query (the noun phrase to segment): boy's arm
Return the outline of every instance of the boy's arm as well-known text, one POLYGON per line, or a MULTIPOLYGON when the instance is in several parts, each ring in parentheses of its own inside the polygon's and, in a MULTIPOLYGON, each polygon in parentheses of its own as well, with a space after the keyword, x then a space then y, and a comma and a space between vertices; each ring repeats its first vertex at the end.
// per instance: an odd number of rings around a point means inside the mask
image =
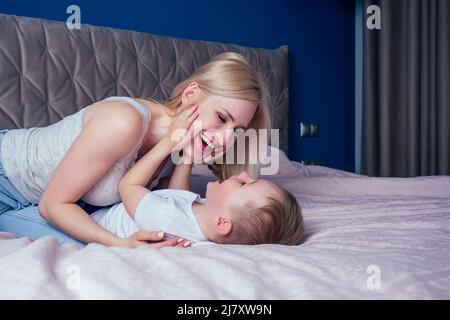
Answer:
POLYGON ((168 187, 170 189, 178 189, 190 191, 189 181, 193 164, 187 164, 181 163, 176 166, 170 180, 168 187))
POLYGON ((150 191, 145 187, 163 160, 170 154, 173 147, 172 143, 166 139, 163 139, 140 159, 122 178, 119 184, 119 193, 122 201, 127 211, 134 220, 134 218, 136 209, 139 203, 150 191))
POLYGON ((167 136, 163 139, 140 159, 127 173, 121 180, 118 187, 120 196, 129 215, 134 219, 136 210, 139 203, 150 191, 145 187, 163 160, 170 154, 177 144, 185 144, 190 142, 191 137, 190 132, 184 132, 184 137, 180 142, 180 136, 175 140, 173 136, 177 130, 182 129, 186 130, 190 128, 193 122, 198 117, 197 104, 191 107, 182 109, 167 131, 167 136))

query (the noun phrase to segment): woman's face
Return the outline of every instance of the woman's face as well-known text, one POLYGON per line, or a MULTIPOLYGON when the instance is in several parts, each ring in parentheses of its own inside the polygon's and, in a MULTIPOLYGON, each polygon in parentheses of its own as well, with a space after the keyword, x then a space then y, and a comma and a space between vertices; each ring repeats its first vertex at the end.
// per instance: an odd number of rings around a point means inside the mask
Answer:
POLYGON ((233 131, 240 128, 245 130, 253 118, 257 108, 257 103, 249 100, 230 98, 211 94, 207 94, 203 99, 199 99, 198 106, 198 111, 199 115, 194 124, 197 128, 201 128, 194 138, 191 145, 194 151, 194 160, 198 161, 200 160, 207 161, 220 156, 233 145, 234 141, 233 131), (213 148, 216 152, 211 155, 213 148))

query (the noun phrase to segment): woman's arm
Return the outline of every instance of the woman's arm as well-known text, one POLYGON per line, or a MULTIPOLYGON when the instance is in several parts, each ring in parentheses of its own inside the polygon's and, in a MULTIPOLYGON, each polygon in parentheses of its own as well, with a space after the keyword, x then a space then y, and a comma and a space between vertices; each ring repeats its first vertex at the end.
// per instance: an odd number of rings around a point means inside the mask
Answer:
POLYGON ((114 235, 100 226, 81 208, 75 203, 99 181, 109 170, 116 161, 131 151, 138 141, 142 133, 143 125, 141 116, 128 104, 121 102, 105 102, 104 106, 93 112, 81 132, 55 170, 39 203, 39 212, 45 219, 73 237, 87 243, 95 242, 110 246, 130 246, 130 239, 122 239, 114 235))
MULTIPOLYGON (((139 203, 150 191, 145 187, 154 173, 156 169, 161 163, 174 149, 180 142, 172 138, 172 134, 179 129, 189 129, 194 120, 197 118, 196 107, 193 107, 184 109, 173 122, 169 129, 166 137, 162 139, 159 143, 148 152, 132 167, 122 179, 119 184, 119 192, 124 205, 129 215, 134 218, 136 209, 139 203)), ((186 141, 190 141, 190 139, 186 139, 186 141)), ((189 134, 184 136, 189 137, 189 134)))

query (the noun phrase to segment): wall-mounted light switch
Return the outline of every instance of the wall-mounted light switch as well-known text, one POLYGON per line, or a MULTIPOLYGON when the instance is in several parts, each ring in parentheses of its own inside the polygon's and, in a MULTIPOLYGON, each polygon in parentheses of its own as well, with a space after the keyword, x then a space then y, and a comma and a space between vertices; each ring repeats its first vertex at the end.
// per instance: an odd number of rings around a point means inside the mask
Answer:
POLYGON ((320 127, 319 123, 302 123, 304 122, 300 123, 300 137, 319 137, 320 133, 320 127))

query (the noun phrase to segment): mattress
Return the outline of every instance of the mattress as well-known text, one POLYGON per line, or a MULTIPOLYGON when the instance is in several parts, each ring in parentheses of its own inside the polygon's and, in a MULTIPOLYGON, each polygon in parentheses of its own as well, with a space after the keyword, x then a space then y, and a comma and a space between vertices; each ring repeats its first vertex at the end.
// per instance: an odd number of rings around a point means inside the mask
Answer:
MULTIPOLYGON (((450 299, 450 176, 434 176, 410 178, 374 178, 319 166, 305 166, 290 160, 281 152, 280 170, 277 175, 265 177, 291 191, 301 204, 306 227, 304 241, 299 246, 261 245, 256 246, 201 244, 188 248, 167 247, 160 250, 146 247, 134 249, 106 247, 98 244, 90 244, 81 250, 74 244, 61 245, 50 236, 33 241, 6 233, 0 233, 0 299, 251 299, 450 299)), ((207 182, 214 179, 204 167, 197 167, 190 181, 195 191, 202 193, 207 182)))

